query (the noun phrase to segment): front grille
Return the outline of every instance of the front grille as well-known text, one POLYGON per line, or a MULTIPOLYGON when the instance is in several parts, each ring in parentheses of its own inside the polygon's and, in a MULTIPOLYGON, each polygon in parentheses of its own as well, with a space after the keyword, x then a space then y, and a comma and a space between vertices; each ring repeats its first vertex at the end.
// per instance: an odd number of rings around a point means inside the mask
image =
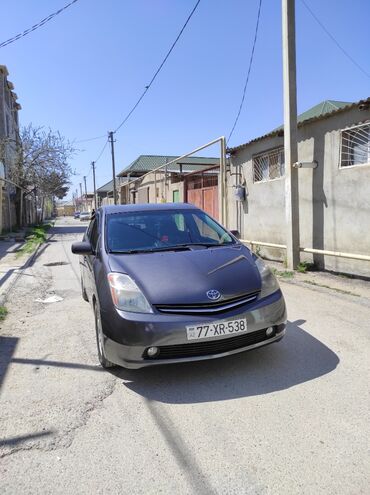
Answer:
POLYGON ((213 302, 194 304, 159 305, 155 306, 158 311, 165 313, 190 314, 210 314, 224 311, 238 307, 256 300, 259 294, 259 290, 248 294, 244 294, 230 299, 213 302))
POLYGON ((274 327, 274 333, 267 338, 265 329, 233 337, 217 340, 199 342, 165 346, 158 346, 159 352, 154 358, 150 358, 144 353, 143 357, 148 360, 163 359, 171 359, 193 357, 217 354, 239 349, 268 340, 276 335, 276 327, 274 327))

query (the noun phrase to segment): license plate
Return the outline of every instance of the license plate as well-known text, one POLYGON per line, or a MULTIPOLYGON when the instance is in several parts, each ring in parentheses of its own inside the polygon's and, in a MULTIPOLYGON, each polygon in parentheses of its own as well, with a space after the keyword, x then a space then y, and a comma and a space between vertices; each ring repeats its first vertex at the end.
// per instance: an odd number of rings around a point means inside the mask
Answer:
POLYGON ((203 324, 188 326, 186 326, 187 336, 187 340, 193 340, 216 337, 223 337, 227 336, 236 335, 247 332, 247 321, 244 317, 244 319, 240 319, 225 321, 221 321, 211 322, 207 324, 203 324))

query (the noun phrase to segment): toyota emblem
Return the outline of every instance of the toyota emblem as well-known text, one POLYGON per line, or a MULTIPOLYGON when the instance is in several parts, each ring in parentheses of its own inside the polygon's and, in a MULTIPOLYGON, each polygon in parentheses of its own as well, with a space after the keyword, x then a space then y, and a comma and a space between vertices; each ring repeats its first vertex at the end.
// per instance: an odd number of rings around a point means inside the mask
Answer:
POLYGON ((218 300, 221 296, 220 292, 217 290, 214 289, 207 291, 206 296, 211 300, 218 300))

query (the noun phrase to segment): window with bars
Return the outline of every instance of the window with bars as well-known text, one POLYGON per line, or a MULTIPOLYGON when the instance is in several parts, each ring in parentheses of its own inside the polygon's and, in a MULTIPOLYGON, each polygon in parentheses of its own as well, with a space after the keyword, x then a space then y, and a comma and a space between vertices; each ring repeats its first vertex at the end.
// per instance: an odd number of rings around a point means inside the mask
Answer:
POLYGON ((370 164, 370 123, 360 125, 341 131, 341 155, 340 166, 345 167, 357 165, 370 164))
POLYGON ((253 157, 253 174, 254 182, 258 182, 267 181, 279 178, 284 176, 285 171, 284 148, 277 148, 253 157))

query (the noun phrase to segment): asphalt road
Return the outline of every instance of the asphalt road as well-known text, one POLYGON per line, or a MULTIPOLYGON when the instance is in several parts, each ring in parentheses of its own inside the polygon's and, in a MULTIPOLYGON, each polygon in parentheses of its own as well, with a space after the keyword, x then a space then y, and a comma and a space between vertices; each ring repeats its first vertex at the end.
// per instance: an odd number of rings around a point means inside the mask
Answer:
POLYGON ((370 483, 369 421, 370 331, 370 308, 367 300, 333 291, 282 283, 288 306, 289 325, 286 337, 282 342, 262 349, 218 360, 133 371, 120 370, 110 374, 97 365, 92 310, 80 297, 78 261, 70 252, 71 241, 81 238, 83 224, 70 219, 60 221, 32 264, 19 278, 9 297, 9 316, 1 326, 0 357, 0 490, 2 494, 175 494, 368 494, 370 483), (55 294, 63 298, 60 302, 48 304, 34 301, 55 294))

